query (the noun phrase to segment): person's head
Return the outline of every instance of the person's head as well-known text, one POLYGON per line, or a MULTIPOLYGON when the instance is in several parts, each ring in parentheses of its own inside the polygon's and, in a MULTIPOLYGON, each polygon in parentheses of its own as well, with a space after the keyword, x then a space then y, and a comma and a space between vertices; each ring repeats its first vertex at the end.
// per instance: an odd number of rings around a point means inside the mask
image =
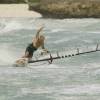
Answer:
POLYGON ((45 39, 46 38, 42 35, 40 35, 39 39, 41 40, 39 41, 44 41, 45 39))

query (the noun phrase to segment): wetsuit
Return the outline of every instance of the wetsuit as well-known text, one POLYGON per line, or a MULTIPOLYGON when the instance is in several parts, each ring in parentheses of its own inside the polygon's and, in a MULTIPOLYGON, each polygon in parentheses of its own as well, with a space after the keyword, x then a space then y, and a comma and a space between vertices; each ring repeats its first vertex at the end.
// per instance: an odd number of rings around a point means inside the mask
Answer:
POLYGON ((30 54, 28 55, 26 56, 32 58, 33 54, 37 49, 36 46, 35 48, 31 42, 27 47, 25 53, 28 52, 30 54))

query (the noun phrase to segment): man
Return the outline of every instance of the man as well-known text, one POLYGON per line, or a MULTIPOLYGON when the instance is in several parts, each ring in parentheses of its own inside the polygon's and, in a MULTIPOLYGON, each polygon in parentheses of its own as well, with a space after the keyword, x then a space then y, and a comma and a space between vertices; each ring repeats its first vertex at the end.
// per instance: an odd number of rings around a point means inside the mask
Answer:
POLYGON ((41 36, 40 33, 43 29, 43 27, 41 27, 37 32, 36 36, 34 37, 33 38, 32 43, 29 44, 26 49, 25 54, 22 58, 28 58, 28 62, 29 61, 32 59, 33 55, 33 54, 37 49, 41 47, 43 50, 43 51, 47 53, 48 52, 46 48, 45 50, 44 44, 45 38, 42 34, 41 36))

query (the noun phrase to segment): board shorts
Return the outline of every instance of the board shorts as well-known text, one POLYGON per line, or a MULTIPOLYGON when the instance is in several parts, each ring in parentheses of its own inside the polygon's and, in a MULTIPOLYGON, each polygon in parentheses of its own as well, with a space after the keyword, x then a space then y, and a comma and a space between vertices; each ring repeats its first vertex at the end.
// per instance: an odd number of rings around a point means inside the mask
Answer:
POLYGON ((32 58, 33 54, 37 49, 38 48, 34 47, 32 43, 28 45, 25 52, 25 55, 27 51, 29 54, 25 57, 32 58))

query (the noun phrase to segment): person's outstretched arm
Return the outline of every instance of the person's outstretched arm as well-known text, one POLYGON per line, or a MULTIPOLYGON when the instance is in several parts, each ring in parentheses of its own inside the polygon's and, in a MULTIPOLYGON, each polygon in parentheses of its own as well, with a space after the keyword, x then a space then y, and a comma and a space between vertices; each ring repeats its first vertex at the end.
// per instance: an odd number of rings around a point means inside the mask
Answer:
POLYGON ((44 27, 43 26, 41 27, 40 28, 37 32, 36 34, 36 38, 38 38, 40 33, 43 29, 44 27))

